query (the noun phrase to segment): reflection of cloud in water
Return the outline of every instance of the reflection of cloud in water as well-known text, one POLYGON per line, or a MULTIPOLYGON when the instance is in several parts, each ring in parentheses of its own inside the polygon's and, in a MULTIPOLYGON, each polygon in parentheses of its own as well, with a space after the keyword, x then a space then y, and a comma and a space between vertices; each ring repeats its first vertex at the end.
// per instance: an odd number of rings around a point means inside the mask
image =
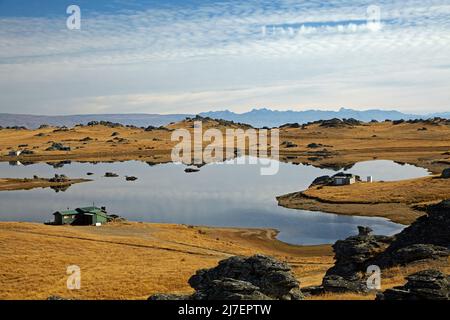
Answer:
MULTIPOLYGON (((192 175, 184 173, 184 165, 167 164, 150 167, 143 162, 131 161, 124 163, 112 163, 88 164, 74 163, 56 169, 44 164, 37 164, 25 167, 17 167, 0 164, 0 177, 29 177, 36 174, 42 177, 51 177, 54 173, 65 174, 70 177, 85 177, 87 172, 93 172, 94 176, 88 176, 95 181, 74 185, 64 193, 56 193, 50 189, 36 189, 29 191, 0 192, 0 220, 36 221, 41 222, 51 218, 50 214, 57 210, 87 205, 105 205, 113 213, 117 213, 132 220, 237 227, 259 227, 272 228, 280 230, 279 238, 284 241, 303 244, 329 243, 355 233, 357 225, 370 225, 377 233, 390 234, 400 231, 401 226, 383 219, 375 218, 342 216, 298 210, 291 210, 277 206, 275 196, 305 189, 316 176, 335 173, 334 171, 306 166, 281 163, 279 173, 274 176, 261 176, 257 165, 208 165, 201 168, 200 172, 192 175), (119 178, 108 178, 102 177, 107 170, 119 174, 119 178), (138 177, 138 181, 132 182, 125 181, 125 175, 132 175, 138 177)), ((372 175, 379 180, 405 179, 423 176, 427 174, 426 170, 412 166, 401 166, 390 161, 371 161, 355 165, 350 171, 361 176, 372 175)))

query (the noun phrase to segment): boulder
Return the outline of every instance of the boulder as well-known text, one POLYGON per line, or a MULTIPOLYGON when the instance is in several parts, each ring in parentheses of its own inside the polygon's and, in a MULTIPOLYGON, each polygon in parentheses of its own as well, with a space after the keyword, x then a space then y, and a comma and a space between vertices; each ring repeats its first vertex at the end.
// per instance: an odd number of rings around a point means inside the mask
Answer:
POLYGON ((293 148, 298 147, 298 145, 290 141, 285 141, 280 145, 283 146, 286 148, 293 148))
POLYGON ((299 283, 291 272, 290 267, 285 263, 278 261, 273 258, 262 255, 256 255, 248 258, 235 256, 219 262, 219 264, 216 268, 199 270, 196 274, 189 279, 189 284, 198 292, 208 293, 211 286, 216 287, 218 285, 212 281, 223 279, 234 279, 247 282, 257 287, 261 293, 273 299, 289 300, 293 299, 297 300, 301 298, 299 283))
POLYGON ((413 244, 415 245, 408 246, 395 251, 395 264, 404 265, 413 262, 424 260, 435 260, 441 258, 445 258, 449 256, 450 252, 446 247, 438 246, 430 244, 413 244))
POLYGON ((149 298, 151 300, 261 300, 270 300, 274 299, 285 300, 299 300, 303 299, 303 295, 300 289, 299 283, 291 272, 291 268, 287 264, 270 257, 263 255, 256 255, 249 257, 242 257, 236 256, 220 261, 217 267, 209 269, 202 269, 197 271, 189 280, 190 286, 196 291, 192 296, 154 295, 149 298))
POLYGON ((446 168, 448 169, 444 169, 441 175, 441 178, 448 179, 450 178, 450 168, 446 168))
POLYGON ((388 267, 396 265, 400 265, 412 262, 416 259, 420 260, 427 259, 433 259, 448 256, 450 247, 450 200, 446 200, 434 205, 428 206, 426 210, 427 214, 419 218, 407 228, 395 236, 395 239, 386 250, 375 259, 374 263, 382 267, 388 267))
POLYGON ((321 185, 326 186, 324 185, 329 185, 332 181, 331 177, 327 175, 323 175, 325 176, 322 176, 315 178, 313 182, 311 183, 310 187, 321 185))
POLYGON ((250 283, 250 282, 227 278, 223 279, 211 281, 208 286, 204 290, 198 291, 192 296, 192 300, 271 300, 271 298, 267 296, 260 291, 260 288, 250 283))
POLYGON ((358 229, 360 233, 356 236, 352 236, 344 240, 337 241, 333 246, 336 261, 334 266, 327 271, 322 283, 324 290, 330 292, 366 292, 367 288, 365 275, 367 267, 371 264, 371 260, 386 249, 393 240, 392 237, 372 235, 372 228, 359 226, 358 229))
POLYGON ((150 301, 163 301, 167 300, 171 301, 182 300, 190 300, 192 296, 186 295, 167 294, 156 294, 151 296, 147 299, 150 301))
POLYGON ((406 277, 407 282, 404 286, 400 286, 389 289, 380 294, 377 295, 377 300, 450 300, 450 277, 437 270, 431 269, 426 270, 415 273, 406 277))
POLYGON ((309 148, 310 148, 314 149, 319 148, 323 146, 322 144, 315 143, 311 143, 306 146, 309 148))
POLYGON ((72 149, 68 146, 64 146, 63 144, 55 142, 53 142, 51 146, 46 149, 46 151, 69 151, 72 149))

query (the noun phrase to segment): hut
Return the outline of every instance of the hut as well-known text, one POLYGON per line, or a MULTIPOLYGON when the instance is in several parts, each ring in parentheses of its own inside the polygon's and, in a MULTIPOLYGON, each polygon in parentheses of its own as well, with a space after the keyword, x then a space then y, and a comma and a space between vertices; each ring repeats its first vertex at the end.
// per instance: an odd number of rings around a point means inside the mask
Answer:
POLYGON ((100 208, 92 206, 94 207, 75 208, 74 210, 58 211, 54 213, 54 225, 93 225, 102 224, 108 222, 110 218, 106 211, 105 207, 100 208))
POLYGON ((332 180, 331 185, 337 186, 354 184, 355 182, 359 180, 359 177, 355 175, 341 172, 333 176, 332 175, 332 180))
POLYGON ((14 151, 10 151, 8 155, 12 157, 17 157, 21 155, 22 151, 20 150, 12 150, 14 151))

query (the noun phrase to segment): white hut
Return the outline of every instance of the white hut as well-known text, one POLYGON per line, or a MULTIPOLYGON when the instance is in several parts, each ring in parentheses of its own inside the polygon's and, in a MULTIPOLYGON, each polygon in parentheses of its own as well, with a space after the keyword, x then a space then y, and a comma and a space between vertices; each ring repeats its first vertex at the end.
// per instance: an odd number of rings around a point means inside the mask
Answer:
POLYGON ((9 152, 9 156, 17 157, 21 155, 20 154, 23 152, 21 150, 17 150, 17 151, 14 150, 9 152))

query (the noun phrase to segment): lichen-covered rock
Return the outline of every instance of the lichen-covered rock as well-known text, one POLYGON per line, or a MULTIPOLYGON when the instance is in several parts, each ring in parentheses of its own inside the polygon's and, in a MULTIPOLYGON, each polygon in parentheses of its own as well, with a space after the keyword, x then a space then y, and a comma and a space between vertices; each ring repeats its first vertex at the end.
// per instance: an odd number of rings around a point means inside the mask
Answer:
POLYGON ((287 300, 299 300, 303 299, 303 295, 300 289, 299 283, 291 272, 291 268, 287 264, 270 257, 262 255, 256 255, 249 257, 242 257, 236 256, 220 261, 216 268, 198 270, 189 280, 191 287, 195 289, 195 293, 190 296, 178 296, 163 294, 151 296, 148 300, 270 300, 274 299, 287 300))
POLYGON ((300 299, 302 296, 299 287, 299 283, 291 272, 290 268, 287 264, 270 257, 262 255, 256 255, 248 258, 235 256, 219 262, 217 267, 210 269, 204 269, 197 271, 197 273, 189 279, 189 284, 198 292, 208 292, 209 288, 217 285, 213 280, 230 279, 228 278, 248 282, 257 287, 261 293, 273 299, 281 299, 285 300, 294 299, 300 299))
POLYGON ((405 265, 409 263, 424 260, 434 260, 447 257, 450 253, 450 250, 445 247, 428 244, 413 244, 415 245, 408 246, 395 251, 393 261, 400 265, 405 265))
POLYGON ((450 277, 437 270, 430 269, 415 273, 407 277, 406 278, 407 282, 404 286, 400 286, 389 289, 380 294, 377 295, 377 300, 450 300, 450 277))
POLYGON ((444 169, 441 175, 441 178, 448 179, 450 178, 450 168, 445 168, 447 169, 444 169))
POLYGON ((357 236, 352 236, 344 240, 337 241, 333 246, 336 261, 334 266, 327 271, 322 283, 324 290, 330 292, 367 292, 367 288, 365 275, 367 267, 372 259, 385 250, 393 240, 392 237, 373 235, 371 233, 372 231, 369 227, 358 227, 359 233, 357 236))
POLYGON ((271 300, 271 298, 264 294, 260 292, 260 288, 250 283, 250 282, 227 278, 223 279, 211 281, 208 287, 193 294, 192 299, 195 300, 271 300))
POLYGON ((165 294, 156 294, 151 296, 147 299, 150 301, 163 301, 167 300, 171 301, 180 300, 191 300, 191 296, 187 295, 166 294, 165 294))
POLYGON ((378 257, 374 263, 383 267, 406 264, 417 260, 430 259, 435 259, 448 256, 450 247, 450 200, 445 200, 436 205, 432 205, 427 208, 427 215, 420 217, 408 227, 395 236, 395 241, 378 257))

